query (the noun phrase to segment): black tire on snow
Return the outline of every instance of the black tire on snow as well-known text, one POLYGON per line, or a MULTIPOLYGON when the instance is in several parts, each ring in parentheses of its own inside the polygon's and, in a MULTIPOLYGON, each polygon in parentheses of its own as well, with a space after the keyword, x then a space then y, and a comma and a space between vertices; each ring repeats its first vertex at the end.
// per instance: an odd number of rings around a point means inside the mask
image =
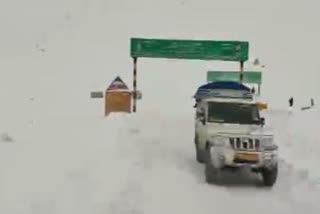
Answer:
POLYGON ((197 144, 195 144, 196 150, 196 160, 200 163, 204 163, 204 156, 203 158, 204 155, 202 151, 200 150, 202 149, 199 149, 197 144))
POLYGON ((220 170, 212 165, 211 160, 210 153, 207 149, 206 152, 205 169, 206 182, 210 184, 217 184, 219 182, 220 170))
POLYGON ((261 172, 262 173, 263 181, 264 185, 270 187, 272 187, 275 183, 277 179, 278 171, 278 165, 276 164, 273 168, 269 169, 267 168, 263 168, 261 172))

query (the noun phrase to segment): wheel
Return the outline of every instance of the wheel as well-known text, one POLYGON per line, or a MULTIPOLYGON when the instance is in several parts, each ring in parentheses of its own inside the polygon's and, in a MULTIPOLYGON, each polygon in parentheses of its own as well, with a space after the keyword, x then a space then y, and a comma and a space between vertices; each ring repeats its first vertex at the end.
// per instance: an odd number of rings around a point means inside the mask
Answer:
POLYGON ((270 169, 266 168, 263 168, 261 172, 261 174, 262 172, 263 182, 265 186, 269 186, 270 187, 274 185, 277 179, 278 172, 278 168, 277 163, 275 166, 270 169))
POLYGON ((212 165, 211 160, 211 156, 209 151, 207 148, 206 152, 205 169, 206 182, 210 184, 217 184, 219 182, 220 170, 212 165))
POLYGON ((205 168, 205 170, 206 182, 210 184, 217 184, 219 181, 219 176, 220 170, 216 168, 209 163, 206 163, 205 168))
POLYGON ((198 148, 198 146, 199 145, 195 144, 196 150, 196 160, 200 163, 204 163, 204 158, 203 155, 204 157, 202 150, 198 148))
POLYGON ((204 157, 203 150, 201 150, 198 146, 198 138, 196 134, 195 133, 194 144, 195 142, 196 154, 196 160, 200 163, 204 163, 204 159, 205 161, 204 157))

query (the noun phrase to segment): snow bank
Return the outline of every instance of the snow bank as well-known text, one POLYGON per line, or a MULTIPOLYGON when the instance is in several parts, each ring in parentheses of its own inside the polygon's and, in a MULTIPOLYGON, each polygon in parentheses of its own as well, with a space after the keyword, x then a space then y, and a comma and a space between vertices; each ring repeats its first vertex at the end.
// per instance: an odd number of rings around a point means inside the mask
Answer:
POLYGON ((14 133, 17 138, 15 144, 0 144, 0 158, 1 178, 0 186, 1 190, 0 197, 1 204, 0 213, 8 213, 12 214, 19 213, 33 214, 42 213, 94 213, 109 213, 104 210, 115 194, 119 192, 119 187, 123 186, 127 178, 128 168, 131 164, 129 160, 125 161, 117 152, 117 132, 122 125, 122 117, 126 116, 116 115, 109 117, 107 123, 106 118, 72 117, 57 118, 51 117, 41 118, 31 127, 16 129, 14 133))
MULTIPOLYGON (((0 213, 16 214, 21 213, 31 214, 49 213, 78 213, 144 213, 161 213, 161 209, 168 211, 169 207, 161 207, 165 204, 159 203, 164 193, 170 193, 172 199, 177 199, 181 196, 176 188, 183 190, 183 184, 177 185, 176 181, 184 179, 184 185, 197 186, 198 176, 203 176, 202 167, 197 172, 193 150, 188 149, 193 145, 192 138, 193 134, 190 120, 179 118, 171 119, 151 111, 140 114, 131 114, 113 113, 106 117, 89 117, 85 116, 69 117, 39 117, 34 125, 12 129, 14 136, 18 136, 14 144, 0 144, 1 191, 0 196, 0 213), (185 132, 183 136, 174 129, 177 127, 182 127, 185 132)), ((182 204, 175 209, 186 211, 182 204)), ((206 188, 199 185, 200 189, 206 188)))
POLYGON ((290 109, 287 111, 283 111, 273 112, 273 117, 277 140, 280 146, 280 150, 279 150, 281 158, 284 158, 286 162, 290 163, 293 167, 301 172, 304 176, 309 178, 313 182, 320 184, 320 171, 319 167, 320 159, 320 145, 319 124, 320 112, 318 108, 313 108, 305 111, 290 109))

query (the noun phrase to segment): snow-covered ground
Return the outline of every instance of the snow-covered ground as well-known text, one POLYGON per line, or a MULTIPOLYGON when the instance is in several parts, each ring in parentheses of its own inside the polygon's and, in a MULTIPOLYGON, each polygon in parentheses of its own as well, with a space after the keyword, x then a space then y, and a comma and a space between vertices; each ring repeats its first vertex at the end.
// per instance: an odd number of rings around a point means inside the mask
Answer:
POLYGON ((300 172, 304 176, 314 183, 320 185, 320 171, 317 164, 320 162, 320 148, 319 143, 320 141, 318 125, 318 121, 320 117, 320 113, 319 108, 316 107, 309 110, 302 111, 299 109, 291 109, 279 111, 271 111, 270 118, 276 133, 277 140, 280 145, 280 153, 282 158, 292 167, 300 172))
POLYGON ((0 81, 0 213, 13 214, 128 213, 132 214, 149 213, 232 213, 238 212, 253 213, 319 213, 320 207, 318 200, 320 196, 318 167, 320 151, 318 129, 319 108, 300 112, 299 107, 306 105, 311 97, 320 100, 318 67, 319 31, 315 27, 319 19, 317 1, 303 1, 299 2, 270 0, 258 4, 254 1, 183 1, 163 0, 159 1, 81 0, 31 0, 27 1, 1 1, 0 81), (138 102, 138 114, 113 114, 107 118, 103 118, 103 100, 89 100, 90 91, 103 90, 119 74, 129 86, 132 79, 132 60, 129 56, 129 39, 136 36, 170 38, 233 39, 250 41, 250 56, 258 56, 266 66, 263 76, 262 94, 270 107, 267 116, 267 122, 274 127, 277 141, 280 147, 280 173, 278 183, 271 189, 261 187, 257 176, 243 172, 239 174, 226 174, 224 186, 207 185, 204 180, 203 166, 195 161, 193 138, 193 101, 191 97, 199 85, 204 83, 206 71, 210 69, 238 69, 238 65, 213 62, 138 59, 138 87, 143 93, 143 99, 138 102), (290 114, 286 108, 290 95, 295 97, 295 109, 290 114))
MULTIPOLYGON (((193 119, 192 115, 184 117, 161 114, 157 114, 153 111, 146 111, 135 115, 119 114, 112 114, 109 118, 80 116, 76 117, 51 117, 43 118, 23 130, 12 132, 14 143, 1 143, 0 166, 2 170, 0 186, 1 190, 0 199, 1 204, 0 209, 1 213, 139 213, 212 213, 212 209, 229 213, 233 213, 239 210, 244 210, 248 213, 283 213, 318 213, 319 207, 317 201, 320 194, 320 190, 302 174, 291 166, 287 160, 294 164, 304 159, 300 153, 295 159, 287 159, 287 151, 295 155, 295 148, 301 148, 293 143, 288 151, 282 150, 283 158, 280 162, 280 173, 278 183, 271 189, 260 187, 260 178, 254 174, 243 172, 234 174, 226 172, 224 186, 207 185, 204 178, 204 167, 195 161, 193 140, 193 119), (176 131, 179 126, 180 132, 176 131)), ((283 111, 281 114, 271 113, 273 120, 282 121, 287 115, 283 111)), ((302 137, 303 132, 299 132, 294 135, 302 137)), ((286 142, 281 142, 280 146, 284 146, 286 142)), ((308 146, 312 146, 311 141, 308 146)))

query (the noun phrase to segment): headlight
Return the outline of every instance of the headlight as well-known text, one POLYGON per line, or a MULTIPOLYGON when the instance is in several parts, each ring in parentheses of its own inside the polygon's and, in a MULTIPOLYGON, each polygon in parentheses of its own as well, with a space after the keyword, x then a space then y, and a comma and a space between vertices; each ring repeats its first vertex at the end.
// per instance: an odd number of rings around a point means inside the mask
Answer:
POLYGON ((211 141, 214 146, 224 146, 229 145, 229 138, 220 136, 213 136, 211 141))
POLYGON ((269 145, 273 144, 273 138, 271 137, 267 137, 269 138, 262 138, 261 141, 262 145, 269 145))
POLYGON ((261 145, 264 150, 275 150, 279 147, 275 145, 273 141, 273 137, 265 137, 267 138, 262 138, 261 141, 261 145))

